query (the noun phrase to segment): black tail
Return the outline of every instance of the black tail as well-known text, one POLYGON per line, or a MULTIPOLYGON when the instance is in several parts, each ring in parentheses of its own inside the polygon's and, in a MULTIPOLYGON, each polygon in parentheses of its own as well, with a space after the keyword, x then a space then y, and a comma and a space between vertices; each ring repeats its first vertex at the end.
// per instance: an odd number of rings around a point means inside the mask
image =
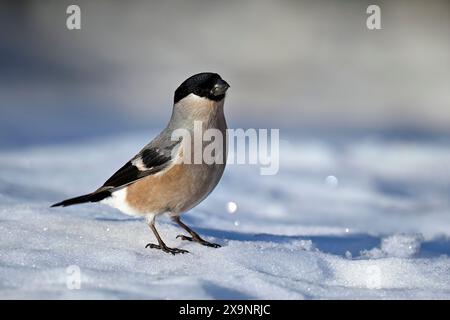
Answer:
POLYGON ((96 192, 69 199, 63 201, 52 205, 51 207, 55 207, 62 206, 64 207, 88 202, 97 202, 102 200, 110 196, 111 196, 111 192, 106 190, 98 192, 96 192))

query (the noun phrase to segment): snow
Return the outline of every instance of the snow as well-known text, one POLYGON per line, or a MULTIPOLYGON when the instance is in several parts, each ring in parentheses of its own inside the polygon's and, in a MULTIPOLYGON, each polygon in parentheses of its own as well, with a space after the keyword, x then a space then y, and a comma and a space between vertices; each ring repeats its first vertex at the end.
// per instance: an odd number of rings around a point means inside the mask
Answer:
POLYGON ((0 150, 0 298, 116 299, 121 298, 195 299, 380 299, 421 298, 450 299, 450 199, 448 195, 450 184, 450 143, 436 139, 394 140, 374 136, 337 139, 332 140, 315 137, 284 136, 281 131, 280 172, 273 176, 260 176, 258 166, 233 165, 228 167, 220 184, 206 200, 183 217, 185 221, 207 239, 221 244, 222 248, 214 249, 175 239, 183 231, 166 219, 158 219, 158 225, 161 235, 168 245, 189 250, 189 254, 173 256, 144 247, 155 240, 143 220, 123 215, 110 207, 92 204, 63 208, 48 208, 52 203, 93 190, 144 145, 153 134, 139 133, 59 145, 35 146, 0 150))
POLYGON ((421 244, 424 238, 420 235, 409 235, 397 234, 382 239, 380 248, 374 248, 370 250, 366 250, 362 252, 362 256, 374 259, 385 257, 394 257, 407 258, 412 257, 418 253, 419 253, 421 244))

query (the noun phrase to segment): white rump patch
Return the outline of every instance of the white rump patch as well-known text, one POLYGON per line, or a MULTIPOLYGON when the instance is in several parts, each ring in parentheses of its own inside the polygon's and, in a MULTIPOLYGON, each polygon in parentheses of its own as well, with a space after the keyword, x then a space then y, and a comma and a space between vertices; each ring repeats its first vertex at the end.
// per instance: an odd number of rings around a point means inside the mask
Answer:
POLYGON ((112 193, 111 197, 109 197, 101 201, 101 202, 110 206, 117 209, 125 214, 133 216, 140 215, 142 215, 142 213, 133 208, 128 204, 126 199, 127 195, 127 189, 126 187, 113 192, 112 193))

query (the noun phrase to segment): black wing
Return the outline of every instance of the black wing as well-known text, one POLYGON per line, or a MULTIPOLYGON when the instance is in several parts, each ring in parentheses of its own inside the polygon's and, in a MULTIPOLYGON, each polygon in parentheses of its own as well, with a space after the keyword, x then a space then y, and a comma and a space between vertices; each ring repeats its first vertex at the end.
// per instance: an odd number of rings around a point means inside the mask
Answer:
POLYGON ((108 179, 100 189, 106 189, 117 188, 129 184, 146 176, 159 172, 168 166, 172 161, 170 150, 175 146, 173 144, 170 148, 162 150, 158 148, 144 148, 137 156, 127 163, 108 179))

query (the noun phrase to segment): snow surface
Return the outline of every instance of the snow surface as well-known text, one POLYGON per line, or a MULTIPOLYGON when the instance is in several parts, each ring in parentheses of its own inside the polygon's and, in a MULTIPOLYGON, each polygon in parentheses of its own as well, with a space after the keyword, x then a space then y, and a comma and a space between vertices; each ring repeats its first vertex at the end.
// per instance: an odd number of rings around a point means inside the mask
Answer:
POLYGON ((260 176, 258 166, 228 166, 222 181, 209 198, 184 216, 185 221, 207 239, 222 244, 223 248, 213 249, 175 239, 182 230, 166 219, 159 219, 158 224, 161 235, 168 245, 188 249, 190 254, 173 256, 143 247, 154 239, 143 220, 126 216, 107 206, 91 204, 66 208, 48 208, 52 203, 93 190, 143 146, 151 135, 136 134, 67 145, 52 145, 0 150, 0 298, 72 298, 245 299, 311 299, 332 298, 345 299, 450 298, 450 169, 450 143, 431 140, 391 140, 368 136, 337 141, 310 138, 283 139, 281 147, 281 166, 279 174, 274 176, 260 176), (81 273, 81 288, 75 290, 70 285, 74 268, 81 273))

